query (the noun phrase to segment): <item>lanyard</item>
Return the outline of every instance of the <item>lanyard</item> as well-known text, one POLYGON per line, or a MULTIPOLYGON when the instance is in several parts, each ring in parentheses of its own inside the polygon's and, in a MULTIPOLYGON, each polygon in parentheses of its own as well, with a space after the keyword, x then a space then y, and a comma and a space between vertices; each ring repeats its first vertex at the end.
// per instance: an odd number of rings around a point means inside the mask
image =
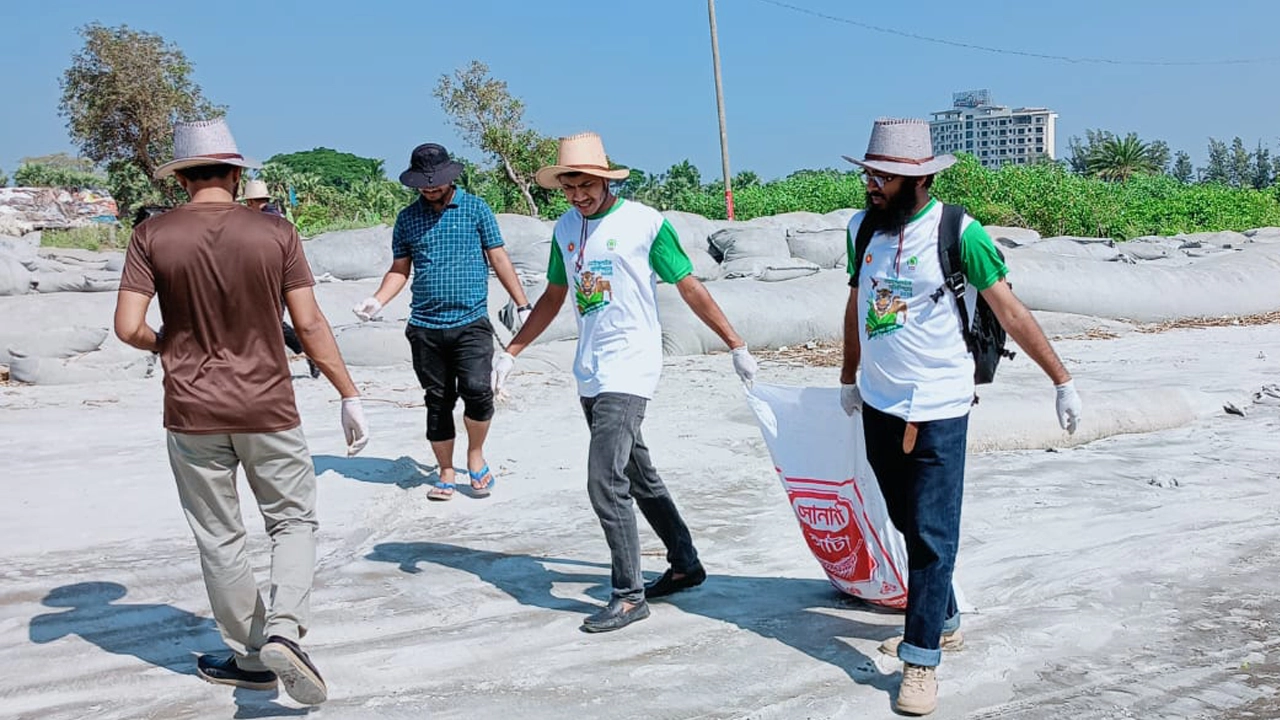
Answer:
POLYGON ((578 251, 575 263, 575 275, 581 275, 584 259, 585 249, 588 237, 588 222, 587 217, 583 216, 582 226, 580 236, 578 251))
POLYGON ((899 230, 898 237, 898 242, 897 251, 895 257, 895 278, 900 276, 900 261, 904 243, 904 230, 899 230))

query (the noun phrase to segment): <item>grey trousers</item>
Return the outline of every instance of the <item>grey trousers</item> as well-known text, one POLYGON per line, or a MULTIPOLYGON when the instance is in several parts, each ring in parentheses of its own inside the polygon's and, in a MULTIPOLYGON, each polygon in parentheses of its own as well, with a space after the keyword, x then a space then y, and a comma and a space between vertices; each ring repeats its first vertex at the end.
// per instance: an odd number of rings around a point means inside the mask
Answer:
POLYGON ((602 393, 595 397, 580 399, 591 431, 588 465, 588 493, 605 535, 611 554, 613 596, 626 602, 638 603, 644 600, 644 582, 641 570, 640 543, 632 499, 667 549, 667 561, 676 572, 685 573, 696 569, 700 564, 689 531, 651 461, 640 430, 648 400, 638 396, 618 393, 602 393))
POLYGON ((242 670, 264 670, 257 653, 268 637, 276 634, 296 641, 305 635, 310 618, 310 598, 315 568, 316 484, 313 464, 301 427, 275 433, 194 435, 169 432, 166 444, 181 503, 199 549, 205 584, 217 625, 242 670), (246 530, 242 520, 236 483, 238 467, 244 466, 246 478, 264 519, 272 544, 269 604, 264 603, 246 553, 246 530))

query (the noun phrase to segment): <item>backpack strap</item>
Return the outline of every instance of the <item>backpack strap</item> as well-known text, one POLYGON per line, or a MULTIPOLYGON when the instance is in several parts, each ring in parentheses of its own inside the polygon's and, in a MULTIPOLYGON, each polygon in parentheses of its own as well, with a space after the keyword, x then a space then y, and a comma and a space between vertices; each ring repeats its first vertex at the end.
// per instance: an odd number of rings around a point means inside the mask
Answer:
POLYGON ((867 223, 864 215, 858 229, 854 243, 854 254, 852 258, 853 272, 849 283, 850 287, 858 287, 864 257, 874 231, 870 223, 867 223))
MULTIPOLYGON (((970 351, 974 353, 974 342, 968 310, 965 300, 967 282, 964 271, 961 249, 961 228, 966 212, 963 206, 944 204, 939 228, 938 241, 939 259, 944 279, 944 286, 955 296, 962 334, 970 351)), ((934 295, 935 301, 941 297, 942 288, 934 295)))

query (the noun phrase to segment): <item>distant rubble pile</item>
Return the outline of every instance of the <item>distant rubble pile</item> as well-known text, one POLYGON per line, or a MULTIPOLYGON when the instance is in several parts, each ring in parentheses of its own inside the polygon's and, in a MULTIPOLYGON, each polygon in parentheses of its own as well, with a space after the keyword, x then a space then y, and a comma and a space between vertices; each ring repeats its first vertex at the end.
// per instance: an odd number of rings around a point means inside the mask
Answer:
POLYGON ((100 223, 113 224, 117 222, 118 207, 111 195, 101 190, 40 187, 0 187, 0 235, 20 236, 33 231, 48 229, 68 229, 100 223))

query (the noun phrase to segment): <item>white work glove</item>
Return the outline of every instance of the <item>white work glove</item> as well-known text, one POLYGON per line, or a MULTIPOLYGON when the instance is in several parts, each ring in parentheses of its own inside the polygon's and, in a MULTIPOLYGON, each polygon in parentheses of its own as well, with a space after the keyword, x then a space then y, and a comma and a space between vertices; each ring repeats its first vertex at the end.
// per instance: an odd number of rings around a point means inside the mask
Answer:
POLYGON ((1065 383, 1055 386, 1056 394, 1056 410, 1060 426, 1071 434, 1075 432, 1079 424, 1082 410, 1082 402, 1074 387, 1073 381, 1069 380, 1065 383))
POLYGON ((517 308, 516 312, 517 316, 517 331, 521 328, 523 328, 532 312, 532 306, 530 305, 521 308, 517 308))
POLYGON ((341 409, 341 422, 348 448, 348 456, 353 456, 357 454, 366 446, 369 439, 368 425, 363 412, 361 397, 342 398, 341 409))
POLYGON ((734 369, 743 383, 749 387, 753 384, 755 375, 758 370, 758 366, 756 361, 749 351, 746 345, 738 347, 731 351, 734 369))
POLYGON ((383 308, 382 303, 377 300, 376 297, 370 297, 353 307, 354 314, 362 321, 371 321, 377 317, 383 308))
POLYGON ((508 376, 514 368, 515 362, 515 357, 506 351, 502 351, 494 360, 491 378, 492 388, 495 394, 501 393, 505 385, 508 376))
POLYGON ((856 412, 861 412, 863 403, 857 384, 842 384, 840 392, 840 403, 842 408, 848 416, 852 416, 856 412))

